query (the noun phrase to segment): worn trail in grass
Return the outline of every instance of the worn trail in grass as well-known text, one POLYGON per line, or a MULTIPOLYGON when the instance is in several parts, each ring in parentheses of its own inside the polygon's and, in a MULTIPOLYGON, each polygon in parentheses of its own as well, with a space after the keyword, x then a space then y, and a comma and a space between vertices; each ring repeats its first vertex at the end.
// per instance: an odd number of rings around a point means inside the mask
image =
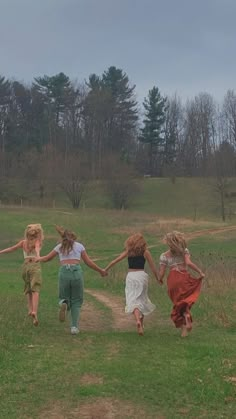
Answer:
POLYGON ((236 343, 235 266, 235 226, 209 221, 194 222, 186 219, 161 219, 157 216, 125 212, 99 211, 58 212, 29 210, 2 211, 1 216, 2 225, 1 248, 14 244, 16 238, 21 238, 26 224, 35 220, 43 223, 46 238, 42 251, 44 255, 53 248, 57 239, 53 224, 57 223, 77 231, 90 256, 103 266, 121 251, 128 234, 137 231, 143 232, 150 246, 155 245, 152 252, 155 261, 165 248, 161 240, 164 233, 173 229, 184 231, 188 238, 192 237, 189 247, 194 259, 198 260, 207 272, 200 299, 193 308, 194 328, 188 339, 181 339, 169 318, 171 307, 166 291, 166 286, 159 287, 150 275, 149 296, 158 309, 146 319, 144 338, 138 336, 133 318, 124 314, 124 280, 127 268, 127 261, 116 266, 109 273, 109 277, 103 278, 83 265, 86 286, 85 301, 81 311, 81 333, 77 336, 70 336, 69 318, 65 323, 58 322, 57 279, 58 266, 57 261, 42 265, 43 283, 40 299, 38 328, 33 327, 28 317, 25 299, 22 293, 22 280, 20 274, 22 252, 1 256, 0 273, 1 288, 0 299, 0 361, 1 371, 0 400, 0 417, 14 419, 44 418, 49 419, 122 419, 178 419, 183 418, 236 419, 236 366, 235 347, 236 343))

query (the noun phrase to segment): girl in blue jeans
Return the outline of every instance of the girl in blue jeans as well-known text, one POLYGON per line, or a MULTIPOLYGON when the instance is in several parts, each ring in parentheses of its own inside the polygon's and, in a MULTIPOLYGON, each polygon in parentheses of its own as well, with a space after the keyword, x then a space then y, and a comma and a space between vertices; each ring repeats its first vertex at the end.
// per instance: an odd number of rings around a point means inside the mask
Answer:
POLYGON ((66 314, 70 309, 71 315, 71 334, 75 335, 79 333, 78 325, 79 321, 80 310, 83 303, 83 292, 84 288, 83 273, 80 264, 81 259, 91 268, 101 274, 101 276, 106 276, 107 274, 105 270, 101 268, 92 261, 86 252, 85 247, 80 243, 76 241, 77 238, 74 232, 62 228, 56 225, 56 229, 60 235, 62 240, 48 255, 42 257, 38 257, 36 261, 45 262, 52 260, 56 256, 58 256, 60 261, 59 276, 59 303, 60 307, 59 316, 59 321, 65 321, 66 314))

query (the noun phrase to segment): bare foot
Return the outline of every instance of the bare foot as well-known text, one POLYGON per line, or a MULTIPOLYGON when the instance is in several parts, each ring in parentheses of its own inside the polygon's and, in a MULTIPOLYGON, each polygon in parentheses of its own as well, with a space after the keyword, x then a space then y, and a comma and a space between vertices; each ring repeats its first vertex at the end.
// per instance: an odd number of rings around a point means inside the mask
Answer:
POLYGON ((31 315, 33 320, 33 325, 37 327, 39 323, 38 320, 36 313, 33 313, 32 311, 31 315))
POLYGON ((137 324, 137 330, 139 335, 142 336, 143 336, 144 333, 143 328, 141 321, 138 321, 137 324))
POLYGON ((187 327, 185 325, 181 327, 182 332, 181 333, 181 337, 187 337, 188 335, 187 327))
POLYGON ((185 318, 187 331, 190 332, 192 329, 192 324, 191 315, 189 313, 185 313, 184 316, 185 318))
POLYGON ((144 316, 141 316, 140 319, 141 324, 143 329, 144 329, 144 316))

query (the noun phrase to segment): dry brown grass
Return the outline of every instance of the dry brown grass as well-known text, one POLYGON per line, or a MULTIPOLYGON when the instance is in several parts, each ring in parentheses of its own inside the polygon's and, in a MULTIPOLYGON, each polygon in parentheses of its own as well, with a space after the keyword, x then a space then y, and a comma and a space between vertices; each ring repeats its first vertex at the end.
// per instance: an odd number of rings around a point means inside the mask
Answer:
POLYGON ((174 230, 183 231, 189 239, 204 235, 211 233, 214 234, 223 231, 228 231, 235 230, 236 226, 226 226, 221 223, 205 221, 195 222, 189 219, 183 218, 162 218, 146 217, 141 221, 133 222, 132 224, 117 228, 114 229, 110 232, 117 234, 123 234, 130 235, 135 233, 139 231, 143 234, 150 234, 159 237, 161 237, 168 232, 174 230))
POLYGON ((93 374, 85 374, 81 377, 80 382, 80 383, 82 386, 91 385, 98 385, 103 384, 103 380, 104 381, 102 376, 98 376, 93 374))
POLYGON ((236 287, 236 268, 234 261, 226 260, 219 256, 217 261, 215 257, 211 260, 208 255, 201 259, 201 263, 204 268, 206 276, 203 282, 201 304, 204 310, 206 319, 211 318, 212 321, 225 327, 228 327, 235 323, 236 309, 236 304, 232 304, 232 295, 235 295, 236 287))
POLYGON ((105 313, 100 310, 97 309, 93 303, 86 301, 85 302, 83 306, 83 310, 81 310, 81 320, 80 322, 81 326, 80 328, 82 332, 84 330, 89 331, 93 331, 97 332, 102 331, 108 330, 107 331, 111 330, 111 321, 109 317, 105 313))
POLYGON ((41 419, 71 419, 75 418, 84 419, 133 419, 137 418, 140 419, 166 419, 166 417, 158 413, 152 414, 145 410, 145 409, 130 402, 117 399, 115 398, 95 398, 79 403, 77 407, 72 408, 67 405, 67 408, 59 402, 57 403, 54 402, 52 406, 49 406, 45 409, 43 411, 39 417, 41 419))

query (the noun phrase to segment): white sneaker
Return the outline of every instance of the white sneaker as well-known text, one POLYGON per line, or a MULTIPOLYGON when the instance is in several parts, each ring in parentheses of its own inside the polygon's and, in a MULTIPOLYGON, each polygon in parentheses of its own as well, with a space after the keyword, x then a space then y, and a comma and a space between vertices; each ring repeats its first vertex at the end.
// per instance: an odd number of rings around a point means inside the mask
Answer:
POLYGON ((79 333, 79 329, 76 327, 71 327, 71 334, 73 335, 77 335, 79 333))

